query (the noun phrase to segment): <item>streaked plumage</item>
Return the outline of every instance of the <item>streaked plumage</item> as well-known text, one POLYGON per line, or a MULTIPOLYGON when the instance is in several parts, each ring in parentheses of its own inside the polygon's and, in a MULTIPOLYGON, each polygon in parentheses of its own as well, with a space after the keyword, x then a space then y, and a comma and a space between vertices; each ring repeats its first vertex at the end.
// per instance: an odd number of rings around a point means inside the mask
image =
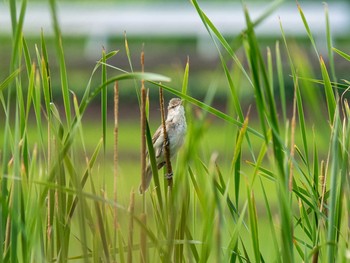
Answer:
MULTIPOLYGON (((182 105, 182 100, 178 98, 172 98, 169 103, 167 116, 166 121, 166 129, 169 141, 170 157, 174 156, 182 145, 183 143, 187 128, 185 115, 184 112, 184 108, 182 105)), ((164 139, 163 128, 161 124, 153 136, 152 141, 155 153, 158 169, 162 168, 165 164, 165 160, 164 139)), ((152 177, 152 170, 149 160, 146 170, 145 189, 142 189, 142 185, 140 185, 139 190, 140 193, 144 193, 148 188, 150 184, 152 177)))

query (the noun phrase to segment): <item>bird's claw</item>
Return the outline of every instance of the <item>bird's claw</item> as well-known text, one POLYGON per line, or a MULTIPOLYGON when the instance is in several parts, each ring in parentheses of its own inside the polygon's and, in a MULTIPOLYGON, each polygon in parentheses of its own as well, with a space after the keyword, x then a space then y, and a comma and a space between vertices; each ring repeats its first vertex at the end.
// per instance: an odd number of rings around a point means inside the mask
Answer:
POLYGON ((166 178, 169 179, 171 179, 173 176, 173 172, 166 174, 166 178))

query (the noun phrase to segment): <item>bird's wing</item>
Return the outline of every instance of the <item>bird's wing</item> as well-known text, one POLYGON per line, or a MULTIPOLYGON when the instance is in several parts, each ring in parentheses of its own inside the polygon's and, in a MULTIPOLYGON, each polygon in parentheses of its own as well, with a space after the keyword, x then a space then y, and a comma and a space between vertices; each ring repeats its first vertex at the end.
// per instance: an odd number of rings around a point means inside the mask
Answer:
POLYGON ((152 144, 154 145, 156 141, 159 137, 162 132, 162 126, 159 126, 155 133, 154 134, 152 138, 152 144))
POLYGON ((155 154, 156 158, 158 158, 160 157, 163 150, 163 146, 164 138, 163 133, 162 126, 159 126, 159 127, 156 131, 152 138, 153 147, 156 151, 155 154))

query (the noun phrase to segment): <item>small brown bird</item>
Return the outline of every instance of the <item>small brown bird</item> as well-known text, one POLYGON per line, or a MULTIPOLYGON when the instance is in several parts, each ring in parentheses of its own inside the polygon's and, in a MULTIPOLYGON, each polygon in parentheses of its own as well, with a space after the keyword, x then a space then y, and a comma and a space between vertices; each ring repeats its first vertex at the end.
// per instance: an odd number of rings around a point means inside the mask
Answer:
MULTIPOLYGON (((185 115, 184 108, 182 104, 182 100, 178 98, 174 98, 169 101, 167 117, 165 122, 169 145, 170 157, 174 156, 182 145, 185 137, 187 127, 185 115)), ((161 124, 153 136, 152 141, 155 153, 156 160, 158 169, 162 168, 165 164, 164 135, 163 128, 161 124)), ((142 183, 139 187, 140 194, 144 193, 148 188, 150 184, 152 177, 152 171, 149 159, 146 170, 145 184, 143 190, 142 183)))

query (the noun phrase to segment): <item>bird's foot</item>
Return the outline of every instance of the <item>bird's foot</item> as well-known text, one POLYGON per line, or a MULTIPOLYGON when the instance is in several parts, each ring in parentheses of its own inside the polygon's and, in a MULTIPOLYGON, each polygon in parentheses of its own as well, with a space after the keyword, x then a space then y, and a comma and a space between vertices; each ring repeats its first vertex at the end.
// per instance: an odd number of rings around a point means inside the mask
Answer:
POLYGON ((173 172, 169 173, 165 175, 166 179, 170 180, 168 179, 172 179, 173 175, 173 172))

